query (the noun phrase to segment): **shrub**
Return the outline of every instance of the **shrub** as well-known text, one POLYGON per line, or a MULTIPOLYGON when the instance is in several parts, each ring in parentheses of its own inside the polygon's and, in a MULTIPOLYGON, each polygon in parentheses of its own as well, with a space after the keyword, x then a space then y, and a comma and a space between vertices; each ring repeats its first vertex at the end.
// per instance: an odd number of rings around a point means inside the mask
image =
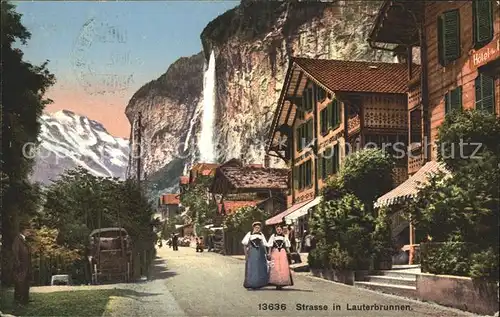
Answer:
POLYGON ((444 162, 449 170, 455 171, 464 166, 470 164, 471 160, 470 156, 473 154, 477 157, 487 155, 488 151, 496 157, 500 157, 500 119, 493 114, 484 112, 480 110, 454 111, 446 116, 445 120, 438 130, 437 152, 438 156, 438 160, 444 162), (477 146, 476 144, 481 144, 479 151, 475 153, 477 146))
POLYGON ((477 278, 486 278, 498 281, 499 279, 499 262, 500 260, 499 255, 498 248, 489 248, 480 252, 475 253, 471 255, 471 264, 469 274, 470 277, 477 278))
POLYGON ((392 240, 391 220, 387 213, 386 209, 383 208, 379 210, 377 218, 375 220, 374 230, 371 235, 372 247, 372 256, 374 265, 376 266, 375 269, 379 269, 379 265, 383 262, 391 262, 395 251, 395 246, 392 240))
POLYGON ((374 224, 373 218, 369 212, 367 212, 360 200, 350 193, 338 200, 325 202, 320 204, 318 212, 313 216, 313 220, 311 226, 318 239, 318 247, 323 248, 314 260, 318 260, 322 257, 326 257, 322 264, 335 269, 367 269, 371 260, 370 235, 373 230, 374 224))
POLYGON ((379 197, 388 191, 393 188, 392 170, 394 166, 394 161, 385 153, 381 150, 377 149, 364 149, 347 156, 346 160, 339 174, 339 182, 341 182, 341 188, 353 194, 369 207, 379 197))
POLYGON ((434 274, 468 276, 470 269, 470 258, 471 246, 464 243, 456 242, 446 242, 442 243, 425 243, 421 244, 421 265, 422 271, 434 274))

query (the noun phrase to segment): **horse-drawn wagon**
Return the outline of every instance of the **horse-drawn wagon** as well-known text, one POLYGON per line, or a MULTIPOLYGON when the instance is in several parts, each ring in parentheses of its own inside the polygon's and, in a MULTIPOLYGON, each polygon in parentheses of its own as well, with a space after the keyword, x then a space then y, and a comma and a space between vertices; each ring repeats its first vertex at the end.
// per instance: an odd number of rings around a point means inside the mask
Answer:
POLYGON ((93 230, 89 236, 89 253, 88 258, 90 265, 92 276, 92 283, 97 284, 104 280, 111 281, 121 280, 119 281, 129 282, 132 272, 132 242, 125 228, 115 228, 104 228, 93 230))

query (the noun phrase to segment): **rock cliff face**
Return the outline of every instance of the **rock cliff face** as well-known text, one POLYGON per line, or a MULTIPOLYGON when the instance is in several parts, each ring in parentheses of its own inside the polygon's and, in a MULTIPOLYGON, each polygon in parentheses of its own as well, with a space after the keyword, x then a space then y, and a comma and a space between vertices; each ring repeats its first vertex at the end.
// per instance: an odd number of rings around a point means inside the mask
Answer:
MULTIPOLYGON (((130 100, 126 108, 126 114, 132 126, 137 124, 138 113, 142 114, 141 124, 142 128, 141 139, 142 149, 141 160, 142 174, 159 187, 175 189, 178 178, 181 173, 186 161, 183 143, 186 139, 191 126, 191 121, 202 92, 203 80, 203 54, 199 53, 190 57, 181 58, 171 65, 165 74, 141 87, 130 100)), ((138 160, 138 155, 133 149, 129 163, 129 170, 135 171, 138 160)), ((134 140, 133 131, 130 140, 134 140)))
MULTIPOLYGON (((262 163, 265 143, 282 86, 290 56, 331 59, 394 61, 390 53, 371 50, 365 40, 380 5, 379 1, 337 1, 333 2, 303 1, 267 1, 245 0, 237 7, 228 11, 208 24, 201 34, 203 53, 190 58, 198 64, 185 70, 178 66, 179 76, 169 76, 170 68, 163 83, 158 80, 148 84, 156 88, 142 87, 127 106, 127 114, 130 120, 137 111, 143 111, 146 139, 149 151, 146 155, 144 169, 148 174, 164 180, 182 172, 177 165, 175 173, 166 173, 159 169, 174 165, 177 160, 172 160, 172 154, 186 138, 193 118, 193 137, 190 141, 189 157, 184 162, 195 160, 196 144, 199 137, 201 116, 195 117, 202 110, 199 102, 202 84, 202 64, 214 50, 216 58, 216 124, 215 131, 219 162, 232 158, 240 158, 249 163, 262 163), (172 98, 174 86, 190 87, 183 97, 189 96, 189 100, 172 98), (197 84, 186 85, 185 80, 195 80, 197 84)), ((182 59, 171 66, 184 61, 183 65, 191 64, 182 59)))

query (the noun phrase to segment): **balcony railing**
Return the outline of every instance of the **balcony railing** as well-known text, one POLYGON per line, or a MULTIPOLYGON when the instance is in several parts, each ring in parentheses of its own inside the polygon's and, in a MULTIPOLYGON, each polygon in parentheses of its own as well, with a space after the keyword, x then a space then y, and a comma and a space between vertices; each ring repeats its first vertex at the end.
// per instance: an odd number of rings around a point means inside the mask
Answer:
POLYGON ((406 165, 402 165, 394 167, 392 173, 393 173, 393 177, 394 185, 397 186, 407 180, 408 176, 408 169, 406 165))
POLYGON ((413 174, 417 172, 423 165, 424 161, 424 158, 422 148, 422 146, 419 142, 418 144, 414 144, 410 146, 410 154, 408 158, 408 174, 413 174))
POLYGON ((348 127, 348 134, 350 134, 354 133, 360 129, 360 117, 359 115, 355 115, 355 116, 349 118, 347 123, 348 127))

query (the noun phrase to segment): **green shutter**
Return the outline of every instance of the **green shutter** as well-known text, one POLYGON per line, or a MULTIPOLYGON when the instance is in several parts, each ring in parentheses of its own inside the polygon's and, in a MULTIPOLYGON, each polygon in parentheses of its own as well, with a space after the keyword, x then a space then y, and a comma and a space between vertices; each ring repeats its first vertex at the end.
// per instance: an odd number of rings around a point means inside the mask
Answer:
POLYGON ((451 106, 453 110, 461 110, 462 108, 462 87, 460 86, 456 88, 451 92, 451 106))
POLYGON ((301 149, 301 126, 300 126, 295 130, 296 142, 297 151, 300 151, 301 149))
POLYGON ((457 59, 460 55, 461 51, 460 46, 460 19, 459 10, 458 9, 446 12, 439 18, 438 23, 439 23, 438 28, 440 42, 439 47, 441 49, 439 53, 442 65, 445 65, 450 62, 457 59))
POLYGON ((449 92, 445 94, 445 114, 446 114, 450 113, 452 109, 451 108, 451 101, 450 94, 449 92))
POLYGON ((325 109, 323 109, 320 113, 320 119, 321 133, 322 135, 325 134, 326 131, 325 126, 325 109))
POLYGON ((479 48, 490 42, 493 38, 494 34, 493 24, 494 26, 493 15, 493 1, 487 0, 474 0, 473 3, 474 30, 474 40, 475 48, 479 48))
POLYGON ((307 146, 312 141, 313 135, 313 120, 309 120, 306 127, 307 129, 307 146))
POLYGON ((341 109, 340 104, 341 103, 336 100, 335 101, 335 114, 336 112, 334 126, 337 127, 340 123, 341 114, 340 109, 341 109))
POLYGON ((318 154, 318 161, 317 159, 318 165, 318 179, 324 179, 323 174, 323 154, 322 152, 319 156, 318 154))
POLYGON ((444 18, 443 16, 439 16, 438 19, 437 31, 438 33, 438 56, 439 62, 442 66, 446 64, 444 56, 445 49, 444 48, 445 39, 444 32, 445 27, 444 18))
POLYGON ((495 93, 494 78, 483 74, 481 74, 476 78, 475 83, 476 105, 476 109, 481 109, 489 112, 494 113, 495 93))
POLYGON ((340 161, 339 144, 337 143, 334 147, 334 159, 333 174, 337 174, 339 170, 340 161))

